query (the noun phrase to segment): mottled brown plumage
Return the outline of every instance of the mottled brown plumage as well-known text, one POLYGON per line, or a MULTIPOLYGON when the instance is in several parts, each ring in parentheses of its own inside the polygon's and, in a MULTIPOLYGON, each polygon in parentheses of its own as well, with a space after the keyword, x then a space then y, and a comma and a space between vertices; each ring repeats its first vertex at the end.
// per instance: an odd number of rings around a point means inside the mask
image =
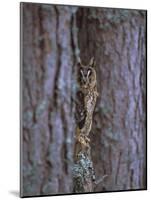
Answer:
POLYGON ((86 152, 91 152, 89 151, 88 151, 90 139, 88 138, 91 129, 92 123, 92 118, 96 102, 97 97, 98 95, 96 83, 96 78, 95 63, 93 58, 92 57, 89 64, 85 66, 80 63, 78 63, 78 68, 77 79, 79 87, 79 89, 77 93, 77 97, 76 114, 77 127, 76 136, 76 156, 77 156, 79 152, 83 151, 86 152))

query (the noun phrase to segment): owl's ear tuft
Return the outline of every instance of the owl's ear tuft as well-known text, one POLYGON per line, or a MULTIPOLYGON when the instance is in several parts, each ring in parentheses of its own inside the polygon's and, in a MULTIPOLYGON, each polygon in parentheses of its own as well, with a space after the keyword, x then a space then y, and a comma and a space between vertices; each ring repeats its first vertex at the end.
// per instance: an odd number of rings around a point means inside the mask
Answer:
POLYGON ((92 57, 89 63, 89 66, 94 67, 95 67, 96 63, 94 59, 94 57, 92 57))
POLYGON ((82 66, 80 62, 78 62, 77 65, 78 69, 79 68, 82 66))
POLYGON ((82 62, 81 64, 81 59, 79 57, 77 65, 78 69, 79 67, 83 67, 82 62))

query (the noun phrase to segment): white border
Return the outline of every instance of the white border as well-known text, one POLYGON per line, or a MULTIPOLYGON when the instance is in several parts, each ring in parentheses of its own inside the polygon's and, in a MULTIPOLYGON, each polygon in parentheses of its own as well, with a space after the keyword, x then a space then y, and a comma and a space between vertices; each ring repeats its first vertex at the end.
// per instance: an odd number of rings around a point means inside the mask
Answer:
MULTIPOLYGON (((19 190, 19 120, 20 122, 19 115, 19 57, 19 0, 6 0, 0 2, 0 198, 3 199, 9 200, 18 198, 17 193, 19 190)), ((148 21, 150 21, 151 17, 150 13, 151 9, 151 5, 149 4, 149 0, 104 0, 73 0, 75 1, 67 0, 62 1, 60 0, 43 1, 36 0, 31 1, 33 2, 52 3, 78 5, 83 5, 92 6, 125 8, 146 9, 148 10, 148 21)), ((149 195, 151 194, 150 183, 151 172, 148 170, 148 191, 123 192, 109 193, 105 193, 85 195, 59 196, 51 197, 53 199, 78 199, 83 198, 83 200, 94 199, 99 199, 106 200, 110 199, 114 200, 118 200, 122 198, 123 200, 130 199, 135 199, 140 200, 145 199, 149 199, 149 195)), ((150 143, 151 139, 149 132, 151 129, 150 112, 151 90, 149 86, 151 85, 151 80, 150 76, 151 72, 149 64, 148 64, 148 130, 148 154, 151 152, 151 147, 150 143)), ((149 39, 149 35, 151 35, 151 26, 148 22, 148 47, 151 47, 151 42, 149 39)), ((148 48, 148 63, 150 63, 150 58, 151 52, 150 48, 148 48)), ((149 169, 151 165, 151 158, 150 159, 148 155, 148 168, 149 169)), ((50 199, 50 197, 45 197, 41 197, 44 199, 50 199)), ((23 2, 31 2, 25 0, 23 2)), ((36 198, 37 200, 41 198, 36 198)))

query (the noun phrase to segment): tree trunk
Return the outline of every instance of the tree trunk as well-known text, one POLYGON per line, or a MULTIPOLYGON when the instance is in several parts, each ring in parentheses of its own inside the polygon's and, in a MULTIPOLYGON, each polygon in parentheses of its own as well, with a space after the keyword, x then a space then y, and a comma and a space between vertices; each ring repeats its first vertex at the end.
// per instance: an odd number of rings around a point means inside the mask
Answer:
POLYGON ((80 56, 83 63, 88 63, 89 59, 94 56, 96 61, 98 96, 94 117, 91 138, 92 159, 97 181, 95 191, 110 191, 136 189, 146 189, 146 162, 145 158, 146 134, 145 136, 146 129, 145 125, 146 119, 146 84, 146 46, 145 35, 146 37, 145 11, 113 9, 73 7, 26 3, 21 3, 21 16, 22 28, 21 32, 22 46, 21 52, 22 58, 21 64, 22 80, 21 84, 22 100, 21 149, 22 153, 21 158, 21 196, 49 195, 54 194, 72 193, 73 189, 73 153, 75 141, 75 105, 74 100, 76 89, 75 78, 76 64, 80 56), (104 180, 98 181, 105 176, 104 180))
POLYGON ((146 56, 145 35, 146 37, 145 11, 112 9, 83 8, 78 10, 77 17, 79 32, 78 36, 81 53, 81 58, 87 62, 87 57, 95 56, 97 62, 98 86, 99 96, 96 108, 93 125, 93 133, 91 138, 92 150, 92 156, 95 168, 96 178, 105 175, 107 176, 102 183, 96 187, 96 191, 111 191, 118 190, 141 189, 146 188, 146 162, 145 158, 146 140, 146 126, 145 128, 146 119, 145 115, 146 101, 145 85, 146 81, 146 56))
POLYGON ((23 101, 22 116, 23 124, 22 162, 23 165, 21 171, 23 174, 21 189, 21 195, 26 196, 49 194, 68 193, 72 191, 72 177, 74 133, 74 106, 71 100, 72 84, 73 65, 75 61, 75 53, 72 44, 74 39, 72 33, 71 24, 73 20, 73 10, 65 6, 51 6, 36 4, 22 4, 23 24, 23 31, 22 29, 23 41, 23 64, 23 78, 22 83, 23 101))

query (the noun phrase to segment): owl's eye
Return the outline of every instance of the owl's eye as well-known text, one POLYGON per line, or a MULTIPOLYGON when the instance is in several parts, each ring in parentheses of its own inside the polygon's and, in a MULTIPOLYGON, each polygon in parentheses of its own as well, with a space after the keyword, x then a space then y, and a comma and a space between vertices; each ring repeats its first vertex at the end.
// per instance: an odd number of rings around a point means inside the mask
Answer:
POLYGON ((83 68, 80 68, 79 71, 79 73, 82 77, 83 75, 83 68))

